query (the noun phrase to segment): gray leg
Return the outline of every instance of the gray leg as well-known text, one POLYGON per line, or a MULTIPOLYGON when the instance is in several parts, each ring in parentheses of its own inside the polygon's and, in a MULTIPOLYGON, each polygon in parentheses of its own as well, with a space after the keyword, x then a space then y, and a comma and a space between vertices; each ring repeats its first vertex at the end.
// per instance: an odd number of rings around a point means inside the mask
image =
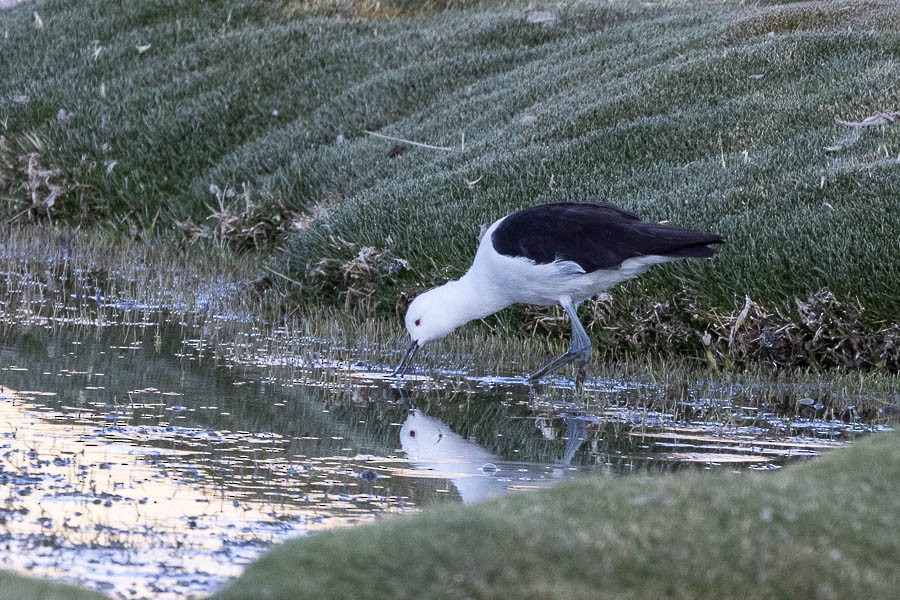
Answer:
POLYGON ((559 302, 566 312, 570 320, 572 328, 572 344, 565 354, 553 360, 527 378, 533 381, 574 361, 576 362, 578 368, 576 374, 576 388, 580 388, 586 376, 588 363, 591 351, 591 342, 577 315, 575 306, 568 298, 559 302))

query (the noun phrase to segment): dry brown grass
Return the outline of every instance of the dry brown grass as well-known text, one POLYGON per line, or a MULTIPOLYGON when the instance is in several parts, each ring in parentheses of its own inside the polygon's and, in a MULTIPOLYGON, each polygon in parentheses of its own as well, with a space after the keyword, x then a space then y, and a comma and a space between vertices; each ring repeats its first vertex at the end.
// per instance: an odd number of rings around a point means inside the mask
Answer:
POLYGON ((190 220, 176 222, 176 226, 193 242, 202 239, 212 239, 237 251, 241 251, 259 247, 288 232, 300 216, 283 203, 270 198, 264 198, 261 202, 254 199, 250 186, 245 184, 240 194, 232 188, 222 189, 214 185, 210 186, 210 192, 216 197, 217 206, 208 206, 210 214, 206 219, 215 223, 213 227, 197 224, 190 220), (242 200, 243 207, 239 208, 242 200))
POLYGON ((374 247, 361 245, 338 238, 332 237, 331 242, 336 258, 323 258, 309 268, 308 275, 317 286, 337 289, 343 300, 345 311, 359 305, 371 310, 381 299, 379 292, 387 285, 396 280, 396 276, 410 268, 408 261, 395 255, 390 249, 378 249, 374 247))
POLYGON ((10 194, 15 209, 5 222, 10 223, 24 219, 31 221, 47 220, 51 217, 58 203, 70 190, 64 179, 61 169, 46 166, 43 156, 43 143, 37 136, 26 136, 31 148, 28 152, 15 156, 5 138, 0 137, 0 189, 10 194))
MULTIPOLYGON (((895 373, 900 372, 900 325, 893 323, 870 323, 863 318, 864 308, 855 300, 841 301, 829 290, 823 289, 804 299, 795 299, 793 310, 772 310, 746 296, 744 304, 725 314, 702 309, 687 299, 681 298, 641 305, 627 313, 607 295, 591 301, 581 313, 586 328, 597 342, 595 351, 605 359, 629 359, 643 354, 656 355, 660 348, 685 348, 687 352, 693 352, 712 369, 757 366, 824 369, 881 369, 895 373)), ((571 328, 564 314, 557 308, 526 307, 521 310, 521 329, 531 334, 550 333, 567 336, 571 328)))

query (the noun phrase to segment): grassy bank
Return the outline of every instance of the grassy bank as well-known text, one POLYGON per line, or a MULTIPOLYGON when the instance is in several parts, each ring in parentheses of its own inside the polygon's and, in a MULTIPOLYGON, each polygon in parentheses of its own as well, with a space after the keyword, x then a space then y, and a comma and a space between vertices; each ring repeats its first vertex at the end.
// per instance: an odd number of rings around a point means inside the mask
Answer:
MULTIPOLYGON (((265 322, 254 317, 259 310, 271 312, 280 298, 260 291, 272 273, 260 269, 261 256, 251 253, 234 254, 222 246, 131 240, 88 232, 17 228, 9 231, 0 253, 0 334, 27 324, 44 323, 55 328, 77 323, 84 326, 172 317, 203 327, 203 343, 228 355, 231 348, 242 348, 232 357, 238 364, 270 356, 276 364, 289 357, 301 358, 314 365, 323 360, 365 365, 374 370, 391 371, 400 361, 406 333, 397 314, 362 319, 335 306, 305 306, 286 317, 265 322)), ((822 406, 821 417, 839 416, 851 410, 866 423, 891 422, 896 416, 898 378, 891 368, 867 370, 792 368, 797 362, 810 360, 807 346, 828 348, 833 365, 853 351, 852 338, 841 341, 837 337, 854 331, 843 319, 847 314, 839 303, 818 296, 800 306, 780 332, 795 345, 781 349, 791 362, 781 366, 760 361, 752 368, 737 368, 750 361, 751 336, 764 337, 774 326, 774 316, 762 314, 741 323, 739 314, 717 322, 715 334, 731 340, 724 353, 711 344, 709 354, 684 352, 684 341, 698 334, 669 318, 666 305, 657 306, 647 319, 633 321, 624 340, 615 339, 622 330, 604 328, 602 311, 613 308, 609 300, 586 304, 583 318, 596 343, 589 374, 602 380, 643 382, 666 391, 657 410, 672 410, 675 404, 710 395, 790 415, 805 407, 797 403, 811 397, 822 406), (641 353, 641 346, 656 344, 663 352, 641 353), (816 307, 822 311, 806 322, 816 307)), ((520 376, 533 371, 566 349, 568 326, 562 314, 538 313, 538 318, 527 327, 509 322, 467 327, 426 347, 417 360, 424 374, 444 369, 472 376, 520 376)), ((273 377, 294 377, 298 374, 278 372, 273 377)), ((759 312, 758 304, 747 308, 759 312)))
MULTIPOLYGON (((789 366, 899 368, 900 183, 895 66, 900 53, 899 8, 889 0, 774 2, 561 3, 539 11, 521 2, 193 2, 38 2, 0 14, 0 185, 5 223, 63 222, 167 241, 169 233, 217 240, 236 249, 264 245, 276 272, 272 292, 286 309, 323 303, 357 309, 359 315, 400 311, 416 291, 462 273, 471 258, 479 228, 512 209, 549 200, 591 199, 617 202, 647 217, 720 232, 730 243, 715 260, 668 267, 613 292, 612 305, 593 312, 596 337, 626 356, 665 352, 667 337, 685 341, 672 349, 726 364, 758 361, 789 366), (747 343, 735 350, 736 323, 745 327, 747 343), (822 338, 821 314, 840 324, 822 338), (778 337, 792 323, 805 330, 778 337)), ((514 309, 493 323, 529 330, 548 321, 548 314, 514 309)))

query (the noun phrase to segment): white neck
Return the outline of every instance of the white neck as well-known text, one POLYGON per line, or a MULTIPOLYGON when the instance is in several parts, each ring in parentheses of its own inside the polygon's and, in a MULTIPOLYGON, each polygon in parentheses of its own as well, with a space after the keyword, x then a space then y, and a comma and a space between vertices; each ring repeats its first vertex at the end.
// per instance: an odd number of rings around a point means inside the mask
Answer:
POLYGON ((486 276, 483 269, 479 270, 473 267, 462 277, 426 292, 417 297, 409 307, 406 317, 406 325, 411 335, 420 345, 445 336, 455 329, 472 320, 484 318, 504 308, 512 303, 508 293, 498 287, 493 277, 486 276))
POLYGON ((490 290, 485 289, 485 284, 469 272, 458 280, 449 282, 440 288, 447 309, 448 315, 455 323, 455 328, 471 320, 484 318, 504 308, 510 304, 501 295, 490 293, 490 290))

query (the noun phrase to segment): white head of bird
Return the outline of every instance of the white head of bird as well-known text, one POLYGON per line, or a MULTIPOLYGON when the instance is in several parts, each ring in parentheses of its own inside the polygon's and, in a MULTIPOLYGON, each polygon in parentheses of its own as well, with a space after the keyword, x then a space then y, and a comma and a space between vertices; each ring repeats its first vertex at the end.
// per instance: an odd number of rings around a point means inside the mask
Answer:
POLYGON ((467 291, 461 281, 451 281, 444 285, 427 291, 415 298, 408 308, 405 318, 405 324, 410 336, 411 340, 421 346, 428 342, 442 338, 472 319, 472 315, 465 310, 467 291))
POLYGON ((468 275, 427 291, 415 298, 408 308, 405 318, 405 324, 411 340, 400 366, 395 370, 395 375, 401 375, 405 373, 419 348, 427 343, 444 337, 460 326, 474 319, 484 317, 502 308, 494 303, 487 303, 468 275))

